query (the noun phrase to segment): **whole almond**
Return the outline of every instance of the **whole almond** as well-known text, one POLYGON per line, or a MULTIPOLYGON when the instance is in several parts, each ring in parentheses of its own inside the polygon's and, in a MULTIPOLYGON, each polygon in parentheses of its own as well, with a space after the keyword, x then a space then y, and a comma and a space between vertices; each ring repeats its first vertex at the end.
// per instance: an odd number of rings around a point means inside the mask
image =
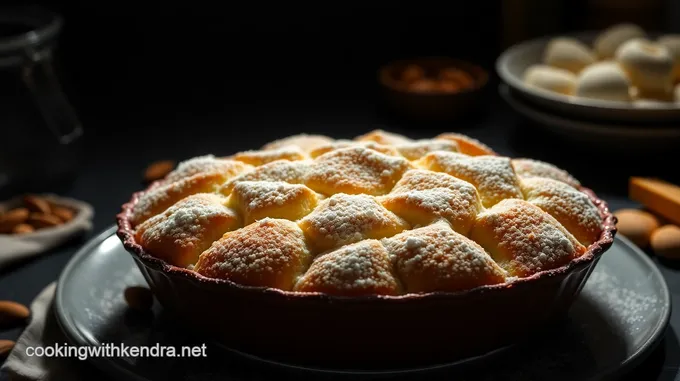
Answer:
POLYGON ((11 231, 15 226, 25 222, 29 217, 29 213, 28 209, 24 208, 17 208, 6 212, 0 216, 0 233, 6 233, 11 231))
POLYGON ((680 227, 673 225, 665 225, 655 230, 652 234, 650 242, 652 248, 655 254, 661 257, 668 259, 679 260, 680 258, 680 227))
POLYGON ((9 328, 18 326, 22 324, 27 320, 30 315, 30 310, 25 305, 11 301, 5 300, 0 302, 0 327, 5 328, 9 328))
POLYGON ((58 217, 51 214, 37 213, 31 213, 29 217, 28 221, 35 229, 40 229, 57 226, 62 224, 62 221, 58 217))
POLYGON ((23 200, 24 204, 30 211, 48 214, 51 212, 51 208, 49 202, 45 199, 41 197, 32 195, 26 195, 23 200))
POLYGON ((12 234, 24 234, 31 233, 35 231, 34 227, 28 224, 22 223, 23 224, 16 225, 12 230, 12 234))
POLYGON ((0 340, 0 360, 4 359, 7 357, 14 347, 16 343, 14 341, 10 340, 0 340))
POLYGON ((144 180, 147 182, 151 182, 162 179, 167 175, 173 170, 175 166, 175 162, 170 160, 164 160, 151 163, 146 169, 144 173, 144 180))
POLYGON ((649 244, 652 233, 660 226, 659 220, 653 215, 642 210, 634 209, 621 209, 614 212, 614 214, 618 221, 616 226, 618 230, 618 234, 620 234, 631 240, 636 245, 642 248, 646 248, 649 244))
POLYGON ((67 222, 73 219, 74 215, 74 212, 70 209, 65 207, 59 206, 53 206, 52 209, 52 215, 56 216, 64 222, 67 222))
POLYGON ((124 293, 124 297, 128 305, 132 308, 136 310, 148 310, 152 307, 153 303, 153 294, 148 288, 139 286, 132 286, 125 289, 124 293))

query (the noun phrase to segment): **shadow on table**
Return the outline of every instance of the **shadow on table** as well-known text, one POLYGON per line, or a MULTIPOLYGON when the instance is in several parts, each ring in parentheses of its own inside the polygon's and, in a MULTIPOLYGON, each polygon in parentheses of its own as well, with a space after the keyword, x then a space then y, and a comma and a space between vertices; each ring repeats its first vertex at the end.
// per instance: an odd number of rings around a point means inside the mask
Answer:
POLYGON ((664 266, 674 270, 680 270, 680 261, 671 259, 667 259, 659 256, 655 257, 657 258, 658 262, 664 266))

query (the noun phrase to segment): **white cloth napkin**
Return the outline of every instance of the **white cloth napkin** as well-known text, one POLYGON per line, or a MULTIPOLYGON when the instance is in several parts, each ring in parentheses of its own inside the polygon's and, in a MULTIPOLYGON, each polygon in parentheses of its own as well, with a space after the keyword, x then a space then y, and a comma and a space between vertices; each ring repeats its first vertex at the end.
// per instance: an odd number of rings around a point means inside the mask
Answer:
POLYGON ((31 311, 31 319, 29 324, 17 341, 15 347, 11 352, 0 370, 0 380, 19 381, 73 381, 99 379, 104 379, 101 374, 97 375, 94 369, 84 361, 77 358, 44 357, 30 356, 26 351, 28 347, 46 347, 58 343, 62 345, 67 342, 52 312, 52 304, 56 287, 56 282, 46 287, 32 303, 30 307, 31 311))
MULTIPOLYGON (((92 218, 94 214, 93 208, 88 204, 84 202, 51 194, 44 194, 43 197, 52 202, 74 209, 78 212, 72 220, 62 225, 28 234, 18 235, 0 234, 0 270, 13 263, 43 253, 92 228, 92 218)), ((21 198, 16 198, 0 203, 0 212, 13 208, 21 203, 21 198)))

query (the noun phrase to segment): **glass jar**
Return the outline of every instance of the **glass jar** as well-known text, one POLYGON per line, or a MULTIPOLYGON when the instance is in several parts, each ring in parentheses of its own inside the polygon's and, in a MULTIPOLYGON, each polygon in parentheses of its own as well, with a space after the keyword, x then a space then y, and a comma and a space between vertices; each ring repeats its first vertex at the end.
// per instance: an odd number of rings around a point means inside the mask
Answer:
POLYGON ((54 65, 54 53, 63 22, 60 16, 41 8, 33 7, 0 9, 0 197, 23 192, 54 192, 75 175, 82 145, 83 129, 77 116, 62 90, 54 65))

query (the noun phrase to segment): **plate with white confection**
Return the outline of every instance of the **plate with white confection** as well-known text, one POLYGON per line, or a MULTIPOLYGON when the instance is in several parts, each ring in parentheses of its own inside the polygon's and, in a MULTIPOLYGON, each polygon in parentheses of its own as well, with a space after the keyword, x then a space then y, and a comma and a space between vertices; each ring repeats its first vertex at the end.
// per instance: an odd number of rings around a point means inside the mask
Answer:
POLYGON ((496 69, 501 79, 523 100, 551 112, 570 118, 629 124, 645 123, 660 128, 672 126, 674 122, 680 121, 680 34, 649 33, 632 24, 620 24, 601 31, 582 32, 558 36, 552 36, 528 41, 513 46, 501 54, 496 63, 496 69))

